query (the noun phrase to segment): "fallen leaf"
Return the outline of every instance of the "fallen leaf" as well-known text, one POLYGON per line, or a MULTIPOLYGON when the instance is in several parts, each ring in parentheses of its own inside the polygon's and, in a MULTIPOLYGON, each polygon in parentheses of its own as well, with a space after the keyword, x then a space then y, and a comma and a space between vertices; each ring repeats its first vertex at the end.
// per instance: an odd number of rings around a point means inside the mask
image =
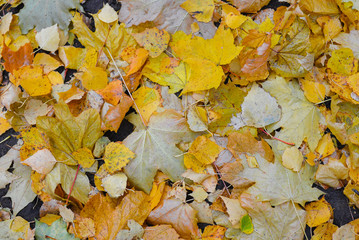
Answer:
POLYGON ((264 127, 268 125, 276 122, 281 119, 281 110, 278 105, 275 98, 254 83, 251 89, 248 93, 243 102, 241 106, 242 112, 232 117, 231 122, 235 129, 239 129, 244 126, 264 127))
POLYGON ((305 209, 307 213, 306 220, 307 225, 310 227, 316 227, 328 221, 333 215, 333 210, 328 202, 323 198, 320 199, 320 200, 313 202, 310 203, 305 206, 305 209))
POLYGON ((197 224, 197 220, 195 216, 196 215, 196 211, 192 209, 189 205, 179 200, 175 199, 165 199, 163 203, 153 210, 150 214, 147 220, 153 225, 164 224, 170 224, 182 238, 189 239, 192 237, 199 237, 199 230, 197 224))
POLYGON ((188 152, 184 155, 184 164, 186 168, 190 168, 196 172, 201 173, 203 173, 207 165, 213 163, 216 159, 218 156, 218 154, 225 149, 219 146, 214 142, 208 139, 207 137, 203 136, 198 136, 192 143, 190 147, 188 152))
POLYGON ((72 188, 71 196, 83 203, 87 202, 89 198, 88 196, 90 191, 90 183, 87 177, 84 172, 79 171, 77 175, 75 183, 73 184, 76 173, 76 168, 66 165, 62 163, 58 162, 52 170, 51 172, 46 175, 45 180, 45 186, 44 191, 54 198, 58 198, 58 197, 55 191, 59 184, 67 195, 70 193, 70 189, 72 188))
POLYGON ((41 48, 44 50, 49 51, 53 53, 58 49, 60 41, 60 36, 58 30, 57 24, 55 24, 51 26, 46 28, 41 29, 36 35, 36 40, 40 47, 41 48))
POLYGON ((107 3, 106 3, 102 9, 100 11, 98 15, 98 18, 102 21, 106 23, 111 23, 118 20, 118 16, 115 10, 107 3))
POLYGON ((34 154, 28 158, 21 162, 25 165, 27 165, 37 172, 43 174, 47 174, 50 172, 57 161, 49 150, 45 148, 46 149, 39 150, 34 154))
POLYGON ((150 28, 142 32, 133 34, 134 37, 139 44, 147 50, 149 51, 149 55, 153 58, 158 57, 162 52, 166 50, 168 44, 170 39, 170 36, 167 31, 163 30, 160 30, 156 28, 150 28))
POLYGON ((69 108, 65 103, 61 103, 54 106, 56 117, 37 117, 37 127, 43 131, 49 137, 52 148, 52 152, 58 162, 74 165, 78 163, 70 156, 73 152, 81 148, 85 147, 92 150, 98 138, 100 138, 103 134, 100 127, 100 117, 98 113, 95 109, 90 109, 83 112, 75 118, 71 113, 69 108))
POLYGON ((127 180, 127 176, 123 173, 114 173, 116 174, 105 176, 102 180, 102 187, 103 185, 105 191, 109 194, 109 196, 113 198, 117 198, 123 195, 125 190, 126 190, 127 180))
POLYGON ((14 72, 14 76, 16 80, 25 90, 30 96, 39 96, 46 95, 50 93, 52 88, 49 80, 47 76, 43 74, 43 71, 41 67, 37 66, 34 67, 30 66, 25 66, 14 72))
POLYGON ((155 89, 143 86, 136 90, 132 95, 137 105, 138 109, 136 107, 136 111, 140 111, 137 113, 140 114, 143 118, 146 124, 149 120, 151 116, 157 109, 161 102, 161 98, 159 92, 155 89))
POLYGON ((321 114, 317 108, 306 99, 298 84, 295 80, 288 83, 282 77, 276 76, 269 77, 271 78, 262 84, 264 90, 268 92, 271 96, 275 97, 282 110, 282 117, 278 122, 271 125, 267 128, 270 132, 282 126, 282 129, 277 137, 282 140, 293 143, 299 148, 305 138, 307 143, 308 142, 310 150, 314 151, 321 137, 319 125, 319 121, 321 117, 321 114))
POLYGON ((50 237, 56 239, 63 239, 76 240, 80 240, 77 238, 75 238, 73 234, 69 234, 67 231, 67 226, 66 222, 61 219, 59 219, 54 222, 50 226, 37 220, 35 220, 35 227, 36 225, 35 231, 35 235, 36 239, 42 240, 46 240, 50 237))
POLYGON ((111 173, 115 173, 116 171, 120 171, 131 159, 135 158, 136 155, 131 151, 123 144, 119 143, 111 142, 106 146, 103 161, 104 159, 107 170, 111 173))
POLYGON ((2 56, 5 61, 4 64, 5 70, 6 70, 14 75, 14 71, 19 69, 24 66, 26 66, 32 64, 34 56, 32 52, 33 52, 33 50, 30 43, 27 43, 21 47, 16 51, 12 51, 8 46, 4 45, 2 48, 2 56))
POLYGON ((302 153, 294 146, 288 148, 286 148, 282 156, 282 162, 283 166, 296 172, 299 172, 302 167, 304 158, 303 157, 302 153))
POLYGON ((162 112, 153 114, 146 129, 140 121, 140 120, 138 115, 132 115, 129 119, 136 127, 135 131, 128 136, 122 143, 136 154, 136 158, 131 161, 124 169, 124 170, 130 181, 139 188, 144 190, 149 193, 151 189, 154 176, 155 176, 158 169, 174 180, 179 179, 181 175, 185 170, 183 162, 183 152, 174 145, 182 141, 190 141, 194 138, 194 134, 190 132, 185 119, 182 115, 173 110, 166 110, 162 112))
POLYGON ((213 0, 198 1, 193 1, 187 0, 180 5, 184 9, 191 15, 199 21, 205 22, 209 22, 212 18, 212 17, 215 7, 213 0))
POLYGON ((24 6, 19 13, 19 23, 22 33, 25 34, 30 30, 35 27, 37 31, 41 31, 44 28, 49 27, 55 24, 59 24, 59 27, 67 32, 68 26, 73 15, 69 11, 70 9, 74 9, 83 10, 78 0, 68 0, 62 1, 56 0, 52 0, 49 2, 46 0, 27 0, 24 4, 24 6))
POLYGON ((143 230, 145 230, 143 237, 144 240, 165 240, 169 239, 178 240, 180 239, 178 234, 174 228, 170 225, 158 225, 151 227, 147 227, 143 230))
POLYGON ((97 194, 90 199, 82 210, 80 214, 83 217, 93 219, 95 226, 96 234, 95 232, 95 237, 100 240, 111 239, 115 239, 115 238, 119 231, 127 227, 128 220, 133 220, 142 225, 150 212, 150 206, 147 195, 139 191, 129 192, 126 196, 122 198, 121 202, 118 204, 110 198, 104 196, 100 193, 97 194))
POLYGON ((304 206, 305 202, 317 200, 322 193, 320 190, 311 187, 314 181, 312 178, 315 171, 315 168, 306 164, 302 170, 297 173, 287 169, 277 160, 273 163, 271 163, 264 159, 256 153, 255 155, 260 168, 250 168, 246 162, 242 160, 242 163, 244 167, 243 171, 239 172, 239 177, 255 182, 255 184, 248 189, 248 193, 252 194, 262 201, 270 201, 272 205, 278 205, 290 201, 297 203, 304 206))
POLYGON ((96 160, 95 161, 93 154, 92 156, 92 151, 85 147, 86 148, 82 148, 78 149, 72 153, 72 155, 75 161, 76 161, 84 168, 89 168, 94 164, 96 160))

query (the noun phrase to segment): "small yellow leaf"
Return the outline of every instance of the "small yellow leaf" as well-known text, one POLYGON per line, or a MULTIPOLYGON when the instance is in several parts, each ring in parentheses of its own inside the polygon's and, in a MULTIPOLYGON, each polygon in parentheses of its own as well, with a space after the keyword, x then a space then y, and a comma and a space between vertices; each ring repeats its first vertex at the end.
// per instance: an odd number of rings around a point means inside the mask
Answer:
POLYGON ((120 143, 114 142, 110 142, 106 147, 104 157, 105 164, 107 168, 107 170, 111 173, 115 173, 113 172, 119 171, 132 159, 135 157, 135 154, 131 151, 124 145, 120 143))
POLYGON ((303 156, 301 152, 299 151, 297 147, 293 146, 292 147, 286 148, 282 156, 282 162, 283 166, 296 172, 297 172, 301 169, 303 161, 303 156))
POLYGON ((108 80, 106 71, 99 67, 89 67, 87 68, 81 68, 80 70, 81 72, 76 74, 75 76, 81 80, 84 87, 89 90, 99 90, 105 88, 107 84, 108 80))
POLYGON ((241 14, 239 15, 237 15, 232 12, 225 16, 225 21, 226 25, 232 29, 235 29, 241 26, 244 22, 248 20, 248 17, 241 14))
POLYGON ((305 80, 301 80, 300 82, 302 86, 304 93, 304 94, 309 101, 313 103, 317 103, 323 101, 325 97, 325 94, 326 90, 324 85, 318 82, 316 82, 305 80))
POLYGON ((94 164, 95 160, 93 156, 91 151, 88 148, 84 147, 86 148, 81 148, 76 151, 72 153, 73 157, 81 166, 85 168, 89 168, 94 164))
POLYGON ((122 196, 124 192, 126 189, 127 181, 127 177, 124 173, 120 172, 121 173, 116 173, 112 175, 109 175, 103 178, 102 181, 102 185, 104 189, 110 196, 110 197, 115 198, 122 196))
POLYGON ((191 192, 191 196, 195 199, 194 200, 198 202, 202 202, 208 197, 208 193, 201 187, 196 187, 192 193, 191 192))
POLYGON ((255 157, 253 156, 252 156, 245 154, 247 162, 248 162, 248 166, 251 168, 258 168, 259 166, 257 161, 255 157))
POLYGON ((201 173, 203 173, 207 165, 213 163, 218 156, 219 154, 224 148, 218 145, 204 136, 198 136, 193 142, 190 147, 188 152, 184 156, 184 163, 187 168, 190 168, 196 172, 201 173))
POLYGON ((139 44, 147 50, 149 51, 149 55, 154 58, 158 56, 166 49, 170 39, 170 36, 168 32, 164 30, 160 30, 156 28, 150 28, 152 29, 147 29, 144 31, 140 33, 133 34, 134 37, 139 44))
POLYGON ((181 4, 181 7, 187 11, 191 16, 202 22, 207 22, 211 21, 213 14, 215 6, 214 5, 214 1, 212 0, 188 0, 181 4))
POLYGON ((335 147, 331 138, 331 137, 329 133, 325 135, 320 139, 320 140, 316 149, 316 152, 320 154, 320 158, 324 158, 330 155, 335 152, 335 147))
POLYGON ((161 102, 161 98, 160 95, 157 90, 148 87, 142 86, 133 93, 133 97, 139 109, 139 114, 141 114, 144 119, 144 120, 147 124, 151 116, 157 109, 161 102))
POLYGON ((77 100, 82 98, 82 96, 86 93, 79 88, 74 85, 76 84, 72 84, 71 88, 68 90, 64 92, 59 92, 58 94, 60 98, 60 99, 64 100, 65 103, 67 103, 73 100, 77 100))
POLYGON ((45 74, 49 74, 52 71, 63 65, 59 62, 59 61, 52 57, 48 54, 44 53, 39 53, 34 57, 33 64, 35 66, 42 66, 45 74))
POLYGON ((328 221, 331 217, 333 213, 333 211, 329 203, 323 198, 317 201, 313 202, 310 203, 306 205, 305 209, 307 213, 306 219, 308 227, 315 227, 320 225, 328 221))
POLYGON ((354 133, 349 136, 349 140, 354 144, 359 145, 359 132, 355 132, 357 133, 354 133))
POLYGON ((226 228, 218 225, 210 225, 205 228, 201 239, 204 240, 219 240, 224 239, 225 234, 226 230, 226 228))
POLYGON ((61 218, 61 216, 53 214, 46 214, 46 215, 40 218, 40 222, 47 223, 45 224, 50 225, 54 222, 60 218, 61 218))
POLYGON ((64 80, 62 76, 59 72, 53 71, 48 74, 48 78, 52 86, 62 84, 64 83, 64 80))
POLYGON ((50 81, 46 75, 43 75, 43 71, 41 67, 39 66, 31 67, 33 66, 26 66, 14 72, 14 76, 15 78, 30 96, 37 96, 46 95, 50 93, 52 88, 51 85, 50 81))
POLYGON ((327 67, 331 69, 334 73, 342 74, 347 76, 357 72, 358 65, 358 61, 354 59, 353 51, 349 48, 342 48, 332 52, 332 56, 331 57, 328 61, 327 67))
POLYGON ((107 3, 105 5, 100 11, 98 15, 98 18, 102 21, 106 23, 110 23, 115 21, 118 20, 118 16, 115 10, 107 3))

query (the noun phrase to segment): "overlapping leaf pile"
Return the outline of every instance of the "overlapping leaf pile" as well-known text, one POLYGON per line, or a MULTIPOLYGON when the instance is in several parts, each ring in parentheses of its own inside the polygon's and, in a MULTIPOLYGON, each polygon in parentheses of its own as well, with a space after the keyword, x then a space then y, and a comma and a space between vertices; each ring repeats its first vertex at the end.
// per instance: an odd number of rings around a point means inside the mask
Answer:
POLYGON ((313 183, 325 188, 342 188, 350 203, 359 207, 359 74, 358 70, 359 50, 359 6, 355 0, 291 0, 277 9, 262 9, 270 0, 233 1, 205 0, 156 1, 122 0, 119 12, 107 4, 95 15, 84 15, 79 0, 50 0, 0 1, 4 8, 23 6, 16 15, 9 12, 2 16, 0 26, 0 47, 3 75, 1 91, 0 135, 12 128, 19 133, 19 142, 0 161, 0 188, 9 187, 5 197, 11 198, 12 209, 0 208, 0 233, 8 239, 170 239, 304 239, 306 226, 315 227, 313 239, 359 239, 359 222, 355 220, 341 227, 333 225, 333 209, 313 183), (43 203, 34 228, 17 213, 37 196, 43 203), (113 141, 104 135, 108 130, 121 134, 124 118, 133 124, 133 132, 121 141, 113 141), (199 223, 208 225, 200 230, 199 223))

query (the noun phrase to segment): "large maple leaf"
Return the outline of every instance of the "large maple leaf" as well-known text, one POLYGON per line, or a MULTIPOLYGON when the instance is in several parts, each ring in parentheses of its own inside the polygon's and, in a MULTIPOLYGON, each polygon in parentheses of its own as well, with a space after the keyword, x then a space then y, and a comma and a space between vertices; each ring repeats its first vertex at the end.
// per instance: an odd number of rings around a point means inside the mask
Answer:
POLYGON ((169 176, 173 180, 179 180, 181 175, 185 170, 183 160, 183 152, 175 146, 181 141, 190 141, 194 139, 195 134, 191 132, 184 117, 174 110, 167 110, 162 112, 153 114, 146 129, 141 123, 138 115, 131 115, 130 120, 136 127, 135 131, 124 140, 124 144, 132 151, 136 154, 136 158, 131 161, 124 169, 126 174, 134 185, 148 193, 151 191, 152 183, 158 169, 162 171, 169 176))
POLYGON ((271 96, 275 97, 282 110, 282 116, 279 121, 269 126, 268 128, 271 132, 281 127, 282 128, 277 137, 283 140, 294 143, 298 148, 302 143, 302 141, 306 139, 311 150, 314 151, 321 137, 319 125, 319 121, 322 115, 315 105, 307 100, 300 88, 299 84, 295 80, 288 82, 283 78, 278 76, 271 76, 267 81, 262 84, 264 90, 268 92, 271 96))
POLYGON ((19 17, 20 21, 19 24, 23 33, 26 33, 30 30, 35 27, 38 32, 42 29, 53 25, 58 24, 61 29, 67 32, 70 21, 72 15, 68 10, 77 8, 77 9, 81 10, 82 8, 78 0, 23 0, 25 6, 19 13, 19 17))
POLYGON ((256 183, 247 190, 251 194, 257 197, 258 200, 265 201, 270 201, 272 205, 278 205, 290 201, 301 204, 303 207, 306 202, 317 200, 320 195, 323 194, 320 190, 311 187, 314 182, 314 174, 316 169, 307 164, 303 167, 301 171, 297 173, 284 167, 278 159, 273 164, 267 161, 258 154, 254 154, 259 165, 259 168, 249 168, 247 161, 243 156, 242 163, 245 169, 238 174, 242 178, 255 182, 256 183))
POLYGON ((302 227, 305 221, 306 212, 297 205, 287 202, 273 208, 268 202, 258 202, 251 196, 247 194, 243 194, 240 199, 242 207, 247 210, 252 220, 255 230, 252 234, 246 234, 236 229, 230 229, 226 234, 227 237, 232 237, 232 239, 250 240, 263 239, 299 240, 303 239, 304 233, 302 227))

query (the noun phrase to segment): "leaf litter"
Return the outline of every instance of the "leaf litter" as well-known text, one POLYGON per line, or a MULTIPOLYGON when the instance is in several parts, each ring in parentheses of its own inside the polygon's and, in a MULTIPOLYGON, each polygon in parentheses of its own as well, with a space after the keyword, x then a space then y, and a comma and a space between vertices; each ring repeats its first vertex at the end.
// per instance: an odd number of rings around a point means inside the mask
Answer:
POLYGON ((359 232, 359 221, 353 220, 338 225, 331 203, 320 189, 341 189, 351 205, 358 206, 359 194, 359 121, 358 46, 357 42, 359 10, 356 2, 340 0, 304 0, 300 1, 284 0, 277 9, 263 9, 269 0, 222 1, 218 0, 194 1, 133 1, 121 0, 121 9, 107 3, 90 16, 84 13, 82 0, 57 1, 14 0, 0 2, 4 11, 0 24, 0 46, 2 62, 0 134, 6 136, 11 128, 20 133, 18 143, 0 159, 0 187, 8 189, 5 196, 11 199, 11 208, 0 207, 0 233, 10 239, 268 239, 355 239, 359 232), (22 217, 22 210, 36 198, 43 203, 40 218, 36 218, 34 226, 22 217), (307 235, 306 227, 314 229, 312 236, 307 235), (21 9, 16 14, 7 7, 21 9), (114 138, 108 134, 124 136, 114 138))

